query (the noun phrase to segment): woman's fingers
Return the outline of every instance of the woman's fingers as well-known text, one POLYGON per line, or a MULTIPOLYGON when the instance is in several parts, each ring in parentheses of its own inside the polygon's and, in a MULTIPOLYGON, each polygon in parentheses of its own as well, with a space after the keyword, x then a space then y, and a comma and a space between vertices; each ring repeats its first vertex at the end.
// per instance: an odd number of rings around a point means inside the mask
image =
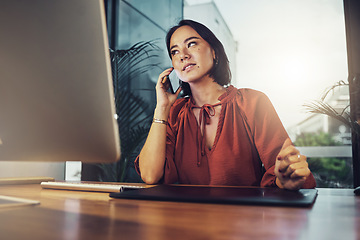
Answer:
POLYGON ((278 160, 282 160, 286 158, 285 157, 290 153, 292 149, 291 146, 293 146, 291 141, 290 138, 287 138, 284 142, 282 148, 279 153, 277 157, 278 160))
POLYGON ((310 174, 310 170, 306 167, 307 168, 301 168, 297 169, 289 176, 291 179, 304 178, 306 179, 310 174))
POLYGON ((275 167, 275 173, 284 188, 295 190, 300 188, 306 180, 310 174, 310 170, 308 167, 306 156, 300 154, 300 152, 293 145, 290 139, 286 139, 277 157, 275 167))
POLYGON ((292 145, 286 146, 284 149, 285 144, 284 143, 283 147, 279 153, 277 157, 278 160, 288 160, 290 156, 296 156, 300 154, 300 153, 296 147, 291 144, 292 145))
POLYGON ((298 154, 297 155, 294 154, 286 156, 283 160, 279 160, 277 166, 278 164, 278 169, 279 173, 284 174, 289 171, 291 171, 291 167, 290 169, 288 169, 290 165, 294 164, 294 163, 306 160, 306 157, 302 155, 298 154))
POLYGON ((168 93, 169 84, 171 84, 169 80, 166 84, 166 76, 167 76, 173 71, 173 67, 172 67, 165 70, 161 73, 159 75, 158 81, 156 85, 157 106, 158 107, 164 109, 169 109, 173 104, 176 100, 181 90, 180 87, 177 92, 173 94, 169 92, 168 93))
POLYGON ((171 68, 169 68, 165 70, 161 73, 159 74, 158 83, 159 84, 163 84, 165 80, 165 76, 168 76, 173 70, 172 66, 171 68))
POLYGON ((303 176, 307 177, 310 173, 310 171, 308 167, 308 163, 306 161, 302 160, 298 161, 300 162, 295 162, 288 165, 285 171, 279 171, 282 175, 282 177, 286 178, 290 177, 291 178, 303 177, 303 176))

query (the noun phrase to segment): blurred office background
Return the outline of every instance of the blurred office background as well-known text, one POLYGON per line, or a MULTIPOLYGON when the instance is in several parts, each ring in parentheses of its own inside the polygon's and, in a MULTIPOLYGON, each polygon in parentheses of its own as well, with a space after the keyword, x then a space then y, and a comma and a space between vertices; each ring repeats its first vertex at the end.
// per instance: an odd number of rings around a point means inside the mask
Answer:
MULTIPOLYGON (((299 1, 293 0, 259 0, 255 1, 245 0, 104 0, 107 20, 110 49, 126 52, 137 44, 145 44, 140 63, 135 64, 129 63, 130 68, 140 69, 144 66, 151 66, 138 74, 124 74, 126 83, 123 89, 135 95, 146 103, 138 115, 144 119, 151 118, 155 105, 155 86, 159 73, 172 65, 168 56, 164 39, 168 29, 184 18, 201 22, 210 28, 224 45, 228 55, 233 76, 232 84, 239 88, 248 87, 262 91, 269 96, 292 140, 308 157, 311 169, 316 177, 319 187, 336 187, 340 188, 353 186, 353 176, 351 146, 351 130, 346 124, 325 115, 310 113, 303 105, 314 100, 319 100, 324 91, 341 80, 346 83, 348 73, 343 0, 314 1, 310 0, 299 1)), ((81 163, 68 162, 60 178, 71 180, 112 180, 103 176, 99 178, 99 173, 105 169, 105 175, 109 172, 108 168, 83 166, 81 174, 81 163)), ((341 113, 349 105, 349 90, 347 85, 331 90, 324 101, 341 113)), ((122 181, 141 181, 133 169, 133 160, 141 148, 145 136, 140 136, 140 141, 127 158, 126 171, 122 173, 122 181)), ((150 121, 143 120, 142 127, 146 128, 146 124, 150 125, 150 121)), ((131 56, 123 60, 131 63, 131 56)))
MULTIPOLYGON (((324 91, 341 80, 347 81, 347 69, 346 46, 343 1, 339 0, 317 1, 287 1, 275 0, 271 1, 195 0, 108 0, 107 10, 110 46, 114 49, 126 49, 138 42, 153 41, 159 46, 158 58, 150 60, 158 65, 132 81, 130 90, 150 103, 148 110, 151 115, 154 108, 155 98, 154 86, 160 71, 172 65, 166 51, 164 38, 167 30, 181 19, 191 19, 201 22, 210 28, 221 41, 227 51, 233 76, 232 84, 238 87, 249 87, 262 91, 269 96, 290 136, 297 145, 309 158, 310 165, 316 176, 319 186, 328 187, 351 187, 353 182, 352 173, 351 140, 351 131, 349 127, 335 119, 325 115, 308 113, 303 104, 319 99, 324 91)), ((333 89, 324 100, 340 112, 349 104, 349 95, 348 86, 333 89)))

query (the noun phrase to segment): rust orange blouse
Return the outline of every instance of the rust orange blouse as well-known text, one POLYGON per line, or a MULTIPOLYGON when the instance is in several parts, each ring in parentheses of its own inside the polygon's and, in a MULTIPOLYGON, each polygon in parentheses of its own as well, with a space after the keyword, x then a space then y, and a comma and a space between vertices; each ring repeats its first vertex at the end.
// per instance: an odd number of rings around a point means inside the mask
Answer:
MULTIPOLYGON (((224 94, 219 97, 222 106, 214 144, 211 150, 206 147, 201 135, 200 127, 192 110, 194 105, 191 97, 178 99, 172 107, 168 121, 167 132, 166 158, 164 169, 163 183, 169 184, 174 183, 202 185, 222 185, 247 186, 276 187, 274 170, 275 160, 285 140, 288 136, 274 108, 266 95, 258 91, 249 89, 237 89, 230 85, 224 94)), ((302 188, 314 188, 316 184, 312 174, 304 184, 302 188)), ((200 114, 204 115, 203 121, 206 125, 206 115, 210 106, 201 108, 200 114)), ((135 165, 139 174, 138 160, 136 158, 135 165)))

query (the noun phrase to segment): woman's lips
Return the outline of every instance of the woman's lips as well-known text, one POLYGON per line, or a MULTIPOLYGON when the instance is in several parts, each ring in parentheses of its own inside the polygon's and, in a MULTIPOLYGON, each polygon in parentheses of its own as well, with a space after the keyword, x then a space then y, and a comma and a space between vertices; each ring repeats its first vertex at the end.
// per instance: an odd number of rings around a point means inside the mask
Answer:
POLYGON ((192 69, 194 65, 195 66, 197 64, 188 63, 190 64, 186 64, 183 68, 183 71, 188 71, 192 69))

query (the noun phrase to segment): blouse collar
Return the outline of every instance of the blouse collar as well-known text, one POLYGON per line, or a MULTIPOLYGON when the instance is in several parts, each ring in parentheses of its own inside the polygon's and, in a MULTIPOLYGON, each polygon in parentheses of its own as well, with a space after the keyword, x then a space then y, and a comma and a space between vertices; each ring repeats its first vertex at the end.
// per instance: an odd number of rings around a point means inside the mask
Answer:
POLYGON ((235 87, 231 85, 226 88, 225 94, 224 92, 218 99, 220 102, 213 105, 209 104, 205 104, 202 106, 197 106, 195 103, 193 98, 191 96, 189 101, 190 105, 189 109, 196 108, 200 108, 199 119, 199 125, 200 127, 197 132, 197 165, 200 166, 201 164, 201 158, 206 154, 205 149, 206 148, 205 137, 206 132, 205 131, 205 125, 210 123, 209 122, 210 118, 215 115, 215 107, 219 105, 221 105, 227 102, 231 99, 233 98, 237 91, 235 87), (202 134, 198 131, 201 129, 202 130, 202 134))

